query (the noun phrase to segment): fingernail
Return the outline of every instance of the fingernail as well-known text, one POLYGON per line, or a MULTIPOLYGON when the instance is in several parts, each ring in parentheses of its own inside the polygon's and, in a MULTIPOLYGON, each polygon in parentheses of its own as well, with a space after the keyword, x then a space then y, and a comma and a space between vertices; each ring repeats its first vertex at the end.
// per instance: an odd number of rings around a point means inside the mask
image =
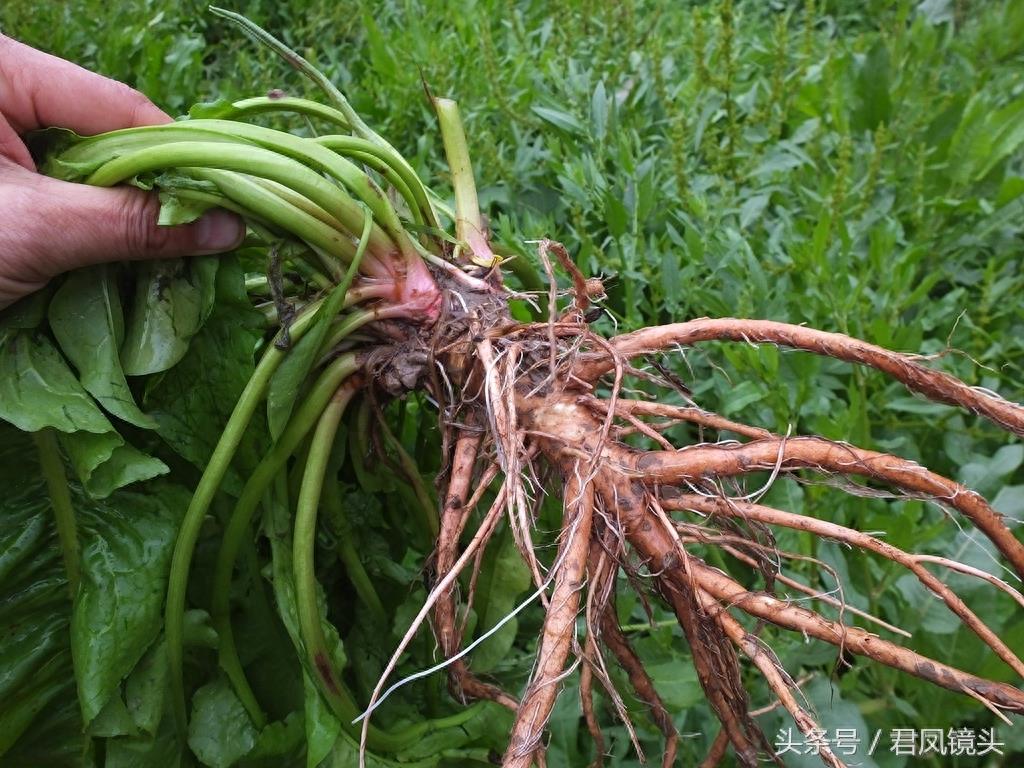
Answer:
POLYGON ((215 252, 230 250, 240 244, 245 234, 245 229, 241 219, 237 215, 221 209, 213 209, 204 214, 196 223, 196 238, 198 247, 204 251, 215 252))

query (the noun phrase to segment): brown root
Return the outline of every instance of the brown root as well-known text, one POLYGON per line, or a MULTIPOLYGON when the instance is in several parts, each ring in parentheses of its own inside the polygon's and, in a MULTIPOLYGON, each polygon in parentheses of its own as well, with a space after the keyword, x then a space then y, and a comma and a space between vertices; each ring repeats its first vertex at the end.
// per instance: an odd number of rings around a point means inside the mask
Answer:
MULTIPOLYGON (((740 623, 719 606, 709 594, 703 590, 698 590, 698 596, 706 610, 714 616, 725 633, 757 667, 782 705, 793 718, 803 734, 810 736, 816 731, 820 731, 820 726, 806 710, 798 704, 790 689, 797 686, 785 672, 773 651, 759 639, 745 630, 740 623)), ((831 768, 845 768, 844 764, 840 761, 827 745, 822 745, 818 752, 824 763, 831 768)))
POLYGON ((876 553, 906 568, 916 576, 924 586, 945 602, 949 609, 1019 675, 1024 676, 1024 662, 942 581, 925 569, 916 556, 899 549, 867 534, 836 524, 755 504, 727 499, 687 495, 667 499, 662 502, 665 508, 682 509, 713 515, 721 515, 754 520, 804 531, 876 553))
POLYGON ((980 495, 953 481, 936 474, 913 462, 893 456, 814 437, 761 440, 741 445, 698 445, 675 452, 649 452, 630 455, 626 465, 648 484, 676 485, 684 481, 699 482, 707 478, 734 476, 762 470, 779 470, 808 469, 862 476, 890 484, 909 493, 935 499, 961 512, 987 535, 1020 575, 1024 578, 1024 546, 1007 527, 1001 514, 995 511, 980 495))
MULTIPOLYGON (((998 576, 947 559, 907 552, 852 528, 751 503, 756 494, 729 500, 722 488, 751 473, 811 471, 885 485, 908 496, 936 501, 962 514, 989 538, 1018 574, 1024 577, 1024 546, 982 496, 909 460, 815 437, 783 437, 697 408, 684 384, 654 359, 632 368, 631 359, 706 341, 769 343, 876 368, 930 399, 962 407, 1024 437, 1024 408, 923 365, 921 358, 893 352, 838 334, 767 321, 703 319, 603 339, 587 327, 586 312, 599 287, 586 280, 560 245, 542 240, 538 251, 551 280, 548 323, 517 323, 469 300, 459 336, 438 329, 431 358, 464 389, 458 402, 448 402, 435 376, 433 395, 464 423, 445 425, 450 471, 442 502, 433 587, 427 601, 441 654, 447 659, 450 688, 456 697, 493 699, 516 712, 502 765, 517 768, 546 764, 543 733, 564 679, 580 665, 581 711, 596 748, 595 766, 602 765, 605 745, 594 697, 596 683, 627 729, 642 760, 641 746, 603 658, 609 650, 664 737, 663 768, 670 768, 678 755, 678 734, 656 686, 619 625, 615 609, 615 580, 623 571, 643 600, 660 597, 672 612, 687 641, 700 684, 722 728, 702 766, 716 766, 731 745, 737 764, 748 768, 777 757, 753 718, 741 673, 746 664, 759 671, 777 700, 807 736, 821 729, 799 698, 799 689, 767 644, 740 621, 744 614, 761 630, 770 625, 800 633, 914 676, 974 698, 996 712, 1024 712, 1024 691, 959 670, 844 622, 847 605, 780 573, 773 527, 791 528, 875 554, 907 569, 1020 676, 1024 677, 1023 661, 927 566, 938 565, 985 580, 1024 605, 1024 596, 998 576), (474 574, 467 595, 459 593, 459 574, 474 557, 478 566, 489 538, 503 517, 529 570, 545 613, 534 668, 521 700, 473 676, 462 655, 464 620, 473 597, 474 574), (545 571, 534 549, 539 504, 550 487, 561 488, 564 502, 555 562, 545 571), (721 549, 764 576, 765 591, 752 590, 698 557, 696 545, 721 549), (836 621, 773 595, 776 581, 838 608, 836 621), (674 447, 668 430, 679 423, 723 433, 723 442, 674 447), (674 388, 689 405, 667 405, 628 394, 631 380, 674 388), (500 473, 498 495, 467 545, 460 544, 475 509, 500 473), (568 306, 559 312, 553 269, 560 265, 571 277, 568 306), (662 450, 637 451, 622 441, 625 434, 642 435, 662 450), (673 520, 669 511, 702 514, 703 521, 673 520), (586 630, 577 637, 577 622, 582 613, 586 630)), ((819 753, 826 766, 841 768, 844 764, 827 747, 819 753)), ((909 636, 902 628, 881 622, 888 630, 909 636)))
POLYGON ((554 704, 574 633, 573 629, 579 607, 589 549, 594 507, 594 489, 592 484, 582 482, 580 464, 576 461, 567 472, 568 478, 564 491, 565 509, 564 534, 555 565, 554 587, 546 617, 534 673, 517 711, 503 763, 506 768, 527 768, 541 743, 543 731, 554 704))
POLYGON ((598 768, 604 764, 605 744, 602 731, 594 709, 593 684, 593 666, 596 662, 590 658, 589 652, 585 657, 580 671, 580 696, 581 708, 587 727, 595 748, 595 757, 591 764, 592 768, 598 768))
MULTIPOLYGON (((1024 437, 1024 408, 986 391, 971 387, 947 373, 930 369, 918 362, 920 356, 897 353, 847 336, 774 321, 727 318, 702 318, 687 322, 648 328, 614 338, 610 342, 618 354, 627 358, 668 348, 715 340, 750 343, 767 343, 803 350, 824 356, 871 367, 890 375, 913 391, 939 402, 958 406, 992 421, 1008 431, 1024 437)), ((606 356, 596 353, 582 357, 575 367, 574 375, 592 382, 612 368, 606 356)))
MULTIPOLYGON (((870 477, 918 495, 938 498, 962 512, 993 538, 1012 562, 1020 549, 999 516, 978 495, 909 461, 816 438, 763 438, 737 445, 700 445, 673 452, 638 452, 604 439, 599 409, 583 405, 581 400, 553 395, 520 400, 524 428, 553 464, 577 463, 601 454, 594 478, 599 505, 640 555, 660 593, 675 613, 690 645, 700 681, 741 764, 753 764, 766 751, 763 736, 750 719, 732 646, 736 646, 759 668, 782 703, 804 729, 815 728, 813 718, 797 704, 789 690, 789 680, 768 650, 722 609, 722 605, 745 612, 756 619, 817 638, 955 691, 971 695, 995 710, 1024 711, 1024 693, 1011 686, 988 681, 923 656, 857 628, 847 626, 760 592, 753 592, 688 553, 654 493, 670 508, 687 508, 681 497, 707 515, 710 505, 723 503, 698 496, 682 497, 664 484, 688 483, 700 487, 715 479, 763 470, 788 471, 805 468, 870 477)), ((798 516, 733 513, 719 516, 764 525, 804 522, 801 529, 876 552, 907 566, 942 598, 1016 670, 1021 664, 997 637, 949 590, 908 553, 882 546, 882 542, 861 533, 798 516)), ((602 622, 604 643, 612 648, 640 691, 644 686, 639 659, 630 665, 613 629, 602 622)), ((834 755, 822 754, 827 765, 841 765, 834 755)), ((738 534, 725 536, 722 541, 744 541, 738 534)))
MULTIPOLYGON (((471 426, 456 439, 451 468, 451 473, 441 512, 440 529, 434 560, 435 577, 441 579, 450 573, 457 558, 459 538, 482 492, 467 503, 476 461, 483 435, 471 426)), ((480 680, 471 673, 463 660, 458 659, 448 669, 449 687, 452 694, 457 700, 488 699, 514 710, 519 703, 510 695, 497 686, 480 680)), ((461 633, 456 628, 456 582, 450 588, 441 593, 434 608, 433 625, 435 636, 445 658, 450 658, 457 653, 461 644, 461 633)), ((497 474, 497 467, 486 469, 477 489, 485 489, 497 474)))
POLYGON ((949 666, 887 641, 860 628, 843 625, 803 608, 791 605, 763 593, 749 591, 733 579, 702 563, 695 562, 694 569, 698 583, 717 600, 739 608, 752 616, 840 647, 846 651, 861 655, 953 691, 975 695, 999 708, 1018 713, 1024 713, 1024 692, 1006 684, 989 681, 949 666))
MULTIPOLYGON (((698 677, 711 705, 729 737, 740 765, 753 767, 757 764, 759 747, 764 746, 764 738, 757 726, 749 717, 746 693, 741 681, 739 663, 729 642, 721 633, 712 631, 712 624, 697 601, 693 585, 686 578, 686 565, 679 569, 680 556, 688 558, 684 551, 674 549, 649 558, 648 566, 655 573, 677 572, 683 577, 677 581, 658 580, 660 591, 674 612, 690 646, 698 677)), ((635 510, 642 507, 644 499, 637 496, 633 485, 616 484, 604 473, 597 478, 598 489, 605 500, 613 499, 628 537, 632 533, 623 510, 635 510)), ((647 528, 657 527, 648 521, 647 528)))
MULTIPOLYGON (((753 439, 765 439, 773 436, 769 430, 743 424, 695 407, 685 407, 638 400, 626 400, 620 399, 615 406, 616 415, 635 418, 642 415, 655 416, 691 423, 720 431, 728 431, 753 439)), ((580 399, 583 404, 600 412, 607 409, 607 403, 593 396, 585 396, 580 399)))
POLYGON ((653 682, 622 630, 617 618, 613 598, 612 602, 608 605, 601 619, 601 634, 603 642, 626 672, 632 687, 638 697, 648 708, 653 720, 664 736, 665 740, 662 761, 662 768, 669 768, 674 764, 678 746, 678 733, 670 715, 657 691, 653 682))
MULTIPOLYGON (((913 636, 905 630, 887 622, 878 617, 859 609, 792 578, 777 572, 774 576, 774 580, 813 598, 814 600, 825 603, 843 612, 847 612, 856 615, 889 631, 909 639, 913 636)), ((732 545, 724 544, 721 549, 734 558, 753 568, 760 568, 760 563, 732 545)))

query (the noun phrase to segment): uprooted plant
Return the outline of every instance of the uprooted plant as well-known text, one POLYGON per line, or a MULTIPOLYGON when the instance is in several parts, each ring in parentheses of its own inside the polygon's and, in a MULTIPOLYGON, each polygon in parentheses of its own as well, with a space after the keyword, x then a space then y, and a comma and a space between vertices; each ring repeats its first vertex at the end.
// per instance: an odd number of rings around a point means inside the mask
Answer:
MULTIPOLYGON (((906 552, 872 535, 831 522, 761 505, 762 492, 737 491, 744 476, 816 476, 844 480, 848 492, 900 494, 941 504, 985 534, 1017 574, 1024 578, 1024 547, 983 497, 908 460, 817 437, 775 434, 689 405, 668 405, 629 394, 634 380, 680 393, 679 381, 660 367, 638 363, 653 355, 712 341, 777 345, 883 371, 920 396, 963 408, 1024 437, 1024 408, 926 366, 923 361, 842 335, 769 321, 705 318, 604 338, 589 327, 604 286, 581 273, 561 244, 541 239, 536 248, 550 289, 533 297, 505 285, 505 268, 530 271, 521 261, 505 261, 492 250, 477 201, 466 138, 454 102, 434 98, 455 192, 455 210, 448 211, 395 148, 364 124, 341 93, 309 63, 240 16, 217 10, 322 86, 330 105, 276 95, 198 109, 185 121, 79 139, 50 158, 48 173, 97 185, 132 183, 161 190, 167 223, 191 220, 213 205, 239 212, 269 251, 266 279, 250 281, 250 296, 276 328, 202 473, 177 537, 166 600, 165 629, 177 725, 187 725, 185 660, 187 589, 196 542, 238 453, 251 449, 246 433, 264 403, 272 443, 234 494, 216 558, 210 602, 219 662, 254 725, 268 720, 233 639, 231 596, 240 554, 253 540, 257 512, 276 552, 274 582, 279 610, 327 707, 374 752, 399 752, 440 725, 430 720, 396 734, 370 723, 400 656, 426 621, 433 628, 452 696, 499 704, 515 713, 503 765, 544 765, 544 731, 564 677, 578 666, 586 721, 601 755, 602 736, 592 700, 596 684, 628 724, 627 710, 607 668, 618 665, 664 735, 664 766, 675 763, 678 735, 652 678, 620 626, 614 599, 618 576, 663 600, 678 620, 721 732, 706 763, 714 765, 731 745, 739 765, 752 766, 774 751, 752 719, 740 659, 750 661, 805 734, 819 728, 797 686, 758 632, 768 623, 969 696, 997 714, 1024 713, 1024 690, 946 665, 893 641, 779 598, 773 584, 801 585, 781 575, 773 529, 793 529, 893 561, 913 575, 1020 677, 1024 662, 936 573, 953 571, 983 579, 1024 606, 1024 596, 999 575, 948 559, 906 552), (383 403, 424 391, 437 406, 443 453, 439 510, 420 486, 411 505, 424 535, 437 541, 429 566, 429 594, 368 701, 357 703, 332 652, 313 563, 319 518, 345 516, 335 485, 338 430, 355 400, 363 402, 351 425, 363 443, 391 439, 383 422, 371 423, 383 403), (465 625, 487 543, 506 526, 531 575, 545 618, 533 673, 525 691, 508 691, 474 673, 465 625), (553 491, 564 503, 556 554, 545 562, 535 547, 537 507, 553 491), (306 138, 245 122, 252 115, 293 112, 334 127, 337 133, 306 138), (716 548, 763 575, 767 588, 756 590, 694 552, 698 546, 716 548), (508 307, 513 299, 536 301, 541 318, 517 320, 508 307), (682 423, 694 426, 700 441, 676 446, 665 434, 682 423), (632 434, 655 448, 642 451, 625 440, 632 434), (569 278, 569 290, 558 291, 557 275, 569 278)), ((342 558, 363 610, 381 612, 379 599, 354 552, 342 558)), ((143 418, 121 392, 96 389, 85 388, 121 419, 135 424, 143 418)), ((55 494, 66 553, 73 550, 75 520, 55 494)), ((406 455, 397 468, 415 486, 420 476, 406 455)), ((844 764, 826 746, 820 755, 828 766, 844 764)))

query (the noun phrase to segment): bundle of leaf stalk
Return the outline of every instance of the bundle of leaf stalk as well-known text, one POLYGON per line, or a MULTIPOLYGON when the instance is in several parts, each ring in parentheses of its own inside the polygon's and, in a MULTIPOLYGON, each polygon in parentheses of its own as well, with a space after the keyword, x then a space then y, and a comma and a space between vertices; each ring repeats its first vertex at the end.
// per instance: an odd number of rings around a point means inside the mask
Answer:
MULTIPOLYGON (((599 761, 605 745, 593 700, 595 681, 635 741, 621 676, 609 674, 611 656, 664 738, 663 766, 677 759, 677 726, 619 623, 614 597, 625 581, 662 599, 677 618, 710 706, 722 724, 706 762, 713 766, 732 748, 738 763, 749 767, 774 752, 750 715, 739 659, 746 657, 805 734, 819 726, 759 631, 767 624, 791 630, 974 698, 996 713, 1024 713, 1024 691, 946 665, 873 632, 791 604, 708 562, 709 552, 726 552, 772 583, 778 569, 772 529, 791 527, 904 565, 1019 676, 1024 663, 927 565, 977 576, 1024 605, 1024 598, 998 576, 946 559, 906 552, 851 528, 757 504, 756 495, 726 496, 722 480, 811 474, 850 477, 939 502, 983 530, 1016 572, 1024 577, 1024 547, 982 497, 907 460, 811 436, 782 436, 687 405, 626 397, 629 379, 682 391, 666 369, 634 362, 708 340, 773 344, 879 369, 925 397, 962 408, 1024 436, 1024 409, 901 355, 848 337, 775 322, 705 318, 602 339, 587 325, 602 284, 584 277, 560 245, 543 239, 537 249, 548 280, 538 321, 515 319, 503 272, 510 265, 528 290, 544 285, 521 259, 504 261, 492 251, 477 203, 466 139, 454 102, 434 99, 456 199, 449 211, 393 147, 364 124, 341 93, 306 61, 242 17, 215 9, 321 86, 330 105, 280 95, 202 107, 176 123, 75 139, 48 160, 47 173, 96 185, 127 183, 160 190, 164 223, 184 223, 216 205, 242 214, 270 267, 244 281, 236 262, 205 260, 132 268, 135 288, 125 334, 119 280, 102 268, 70 275, 53 293, 34 297, 5 320, 2 356, 32 372, 0 383, 7 392, 1 416, 36 436, 72 592, 82 600, 82 557, 102 557, 78 522, 56 435, 84 488, 97 497, 167 469, 131 446, 96 405, 118 418, 126 435, 155 426, 135 404, 124 375, 141 376, 155 389, 173 374, 209 313, 260 310, 276 330, 257 347, 258 360, 215 446, 197 444, 187 424, 204 396, 201 368, 179 384, 179 412, 161 416, 160 438, 203 471, 176 533, 166 590, 163 636, 138 666, 169 674, 171 716, 150 718, 150 727, 214 765, 266 757, 295 736, 294 721, 267 723, 271 703, 249 681, 259 661, 239 652, 231 600, 253 579, 254 542, 270 542, 270 565, 254 580, 269 579, 277 612, 300 657, 306 688, 304 731, 291 747, 309 764, 352 764, 358 736, 360 761, 388 759, 424 765, 495 762, 508 766, 544 765, 544 731, 565 674, 579 663, 583 712, 599 761), (340 563, 356 595, 355 609, 385 623, 389 617, 356 548, 343 540, 352 525, 336 479, 346 451, 338 429, 347 429, 350 459, 384 438, 413 490, 408 513, 434 551, 424 566, 428 592, 368 701, 357 701, 336 628, 330 623, 313 564, 319 530, 341 531, 340 563), (543 627, 530 680, 523 691, 509 691, 475 673, 466 625, 489 540, 508 532, 533 581, 533 592, 503 622, 530 605, 542 605, 543 627), (391 674, 427 618, 443 660, 414 678, 443 670, 454 698, 446 716, 385 729, 369 723, 391 674), (415 391, 438 406, 441 465, 437 506, 410 456, 374 413, 415 391), (196 547, 205 525, 221 525, 209 596, 188 593, 196 547), (245 122, 267 113, 297 113, 336 132, 307 138, 245 122), (546 494, 563 499, 556 551, 536 548, 538 510, 546 494), (223 682, 197 690, 205 645, 215 648, 223 682), (215 736, 201 721, 219 706, 235 713, 234 725, 215 736), (667 441, 666 430, 689 424, 697 440, 681 449, 667 441), (79 375, 73 375, 42 328, 45 310, 56 342, 79 375), (236 741, 230 759, 209 749, 216 737, 236 741), (196 626, 199 606, 209 606, 213 633, 196 626), (344 417, 356 398, 362 403, 353 420, 344 417), (566 290, 557 289, 556 271, 568 278, 566 290)), ((80 695, 85 723, 111 718, 108 703, 80 695)), ((72 626, 80 638, 118 628, 72 626)), ((826 745, 820 755, 827 765, 843 765, 826 745)), ((76 667, 90 657, 76 649, 76 667)))

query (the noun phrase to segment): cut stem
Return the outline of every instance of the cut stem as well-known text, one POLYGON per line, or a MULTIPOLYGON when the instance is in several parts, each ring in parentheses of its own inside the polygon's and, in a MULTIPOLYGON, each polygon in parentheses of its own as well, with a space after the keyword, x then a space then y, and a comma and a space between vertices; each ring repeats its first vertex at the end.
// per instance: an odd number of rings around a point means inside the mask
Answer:
POLYGON ((483 267, 492 267, 500 260, 492 251, 488 242, 487 229, 480 212, 476 186, 465 133, 458 107, 455 101, 443 98, 434 98, 433 103, 436 110, 452 181, 456 206, 456 238, 469 248, 469 257, 472 262, 483 267))

